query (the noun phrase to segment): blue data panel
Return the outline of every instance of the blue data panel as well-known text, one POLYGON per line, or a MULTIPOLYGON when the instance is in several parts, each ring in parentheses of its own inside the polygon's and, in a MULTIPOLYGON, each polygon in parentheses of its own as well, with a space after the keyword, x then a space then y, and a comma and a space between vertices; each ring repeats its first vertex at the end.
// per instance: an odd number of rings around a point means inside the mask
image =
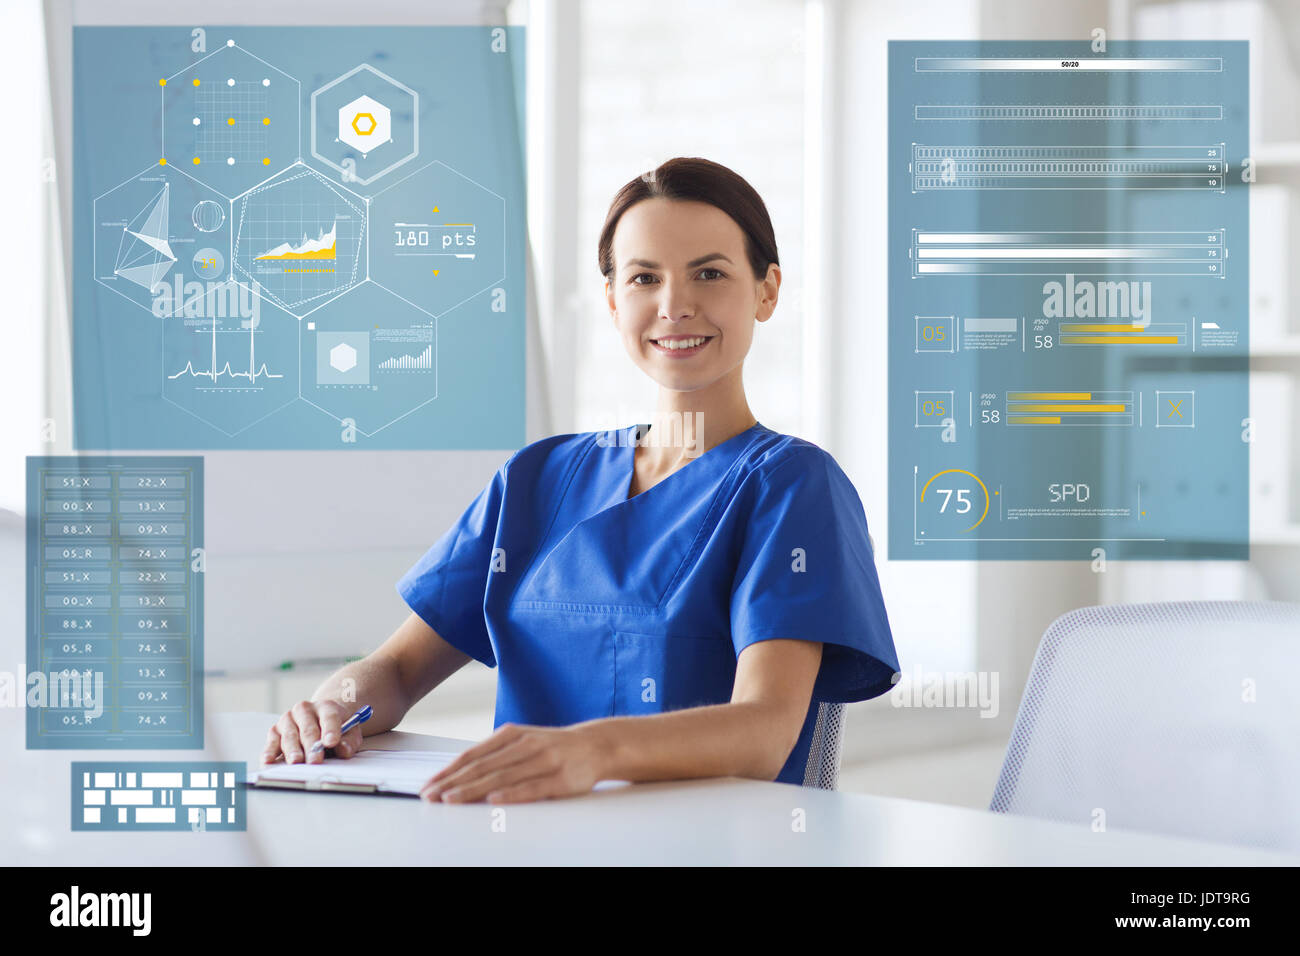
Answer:
POLYGON ((514 448, 525 436, 525 207, 523 152, 523 29, 518 27, 306 27, 78 27, 74 32, 74 378, 77 448, 103 450, 194 448, 297 449, 324 448, 427 449, 514 448))
POLYGON ((197 749, 203 747, 203 459, 190 457, 28 457, 27 461, 27 749, 197 749))
POLYGON ((1240 559, 1248 557, 1248 209, 1247 46, 1244 42, 1110 43, 1103 54, 1084 42, 890 42, 889 63, 889 172, 890 557, 906 559, 1240 559))
POLYGON ((245 765, 242 761, 228 762, 198 761, 154 762, 73 762, 71 766, 71 830, 155 831, 159 830, 226 831, 246 831, 245 765))

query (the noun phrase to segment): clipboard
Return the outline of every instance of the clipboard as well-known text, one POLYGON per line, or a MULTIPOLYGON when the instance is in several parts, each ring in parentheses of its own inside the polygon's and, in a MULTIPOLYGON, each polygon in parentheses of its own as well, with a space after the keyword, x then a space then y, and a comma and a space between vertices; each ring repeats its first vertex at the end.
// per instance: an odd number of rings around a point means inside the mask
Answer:
POLYGON ((459 755, 455 752, 404 750, 364 750, 349 759, 327 758, 320 764, 277 764, 261 767, 249 774, 247 784, 254 787, 315 792, 329 792, 416 797, 431 776, 452 762, 459 755))

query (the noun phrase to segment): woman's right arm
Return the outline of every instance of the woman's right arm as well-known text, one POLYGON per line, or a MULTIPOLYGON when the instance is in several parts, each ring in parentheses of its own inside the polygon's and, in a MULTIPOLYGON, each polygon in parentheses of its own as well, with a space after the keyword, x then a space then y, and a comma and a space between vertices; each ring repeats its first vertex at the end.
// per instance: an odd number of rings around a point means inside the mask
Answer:
POLYGON ((413 612, 377 650, 331 675, 315 692, 310 700, 297 703, 271 727, 261 761, 265 764, 273 763, 282 755, 287 763, 305 762, 318 763, 324 759, 326 748, 333 748, 335 756, 347 758, 360 751, 362 736, 382 733, 395 727, 412 705, 472 659, 446 641, 413 612), (359 708, 368 703, 374 712, 370 720, 340 736, 341 724, 359 708))

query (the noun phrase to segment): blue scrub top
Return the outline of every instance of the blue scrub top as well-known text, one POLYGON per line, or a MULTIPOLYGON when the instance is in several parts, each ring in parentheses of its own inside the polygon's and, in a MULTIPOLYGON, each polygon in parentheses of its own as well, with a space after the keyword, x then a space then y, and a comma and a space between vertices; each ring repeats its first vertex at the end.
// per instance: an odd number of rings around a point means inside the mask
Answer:
POLYGON ((635 440, 647 427, 556 436, 528 445, 509 458, 457 522, 398 582, 398 591, 414 612, 450 644, 487 665, 499 667, 495 723, 561 726, 600 717, 646 714, 730 701, 738 656, 750 644, 773 638, 824 642, 822 662, 800 737, 777 780, 803 784, 820 703, 862 701, 889 691, 898 663, 873 558, 864 509, 852 484, 830 454, 813 444, 757 424, 716 446, 634 498, 626 497, 634 472, 635 440))

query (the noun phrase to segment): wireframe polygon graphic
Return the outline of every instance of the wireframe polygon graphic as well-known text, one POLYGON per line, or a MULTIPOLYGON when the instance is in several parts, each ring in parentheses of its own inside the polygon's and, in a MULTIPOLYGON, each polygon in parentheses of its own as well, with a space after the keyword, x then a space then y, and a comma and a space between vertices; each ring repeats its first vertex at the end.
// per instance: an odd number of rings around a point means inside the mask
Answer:
POLYGON ((180 448, 457 448, 514 446, 523 436, 525 323, 522 56, 523 28, 290 26, 243 28, 83 27, 74 35, 73 298, 72 339, 74 447, 93 451, 180 448), (438 369, 440 343, 457 358, 453 369, 438 369), (376 219, 368 206, 382 193, 385 215, 376 219), (372 273, 378 259, 385 260, 382 288, 372 273))
POLYGON ((160 80, 162 111, 162 155, 169 164, 184 168, 229 198, 301 158, 300 84, 297 79, 229 40, 183 69, 160 80))
POLYGON ((378 191, 371 202, 372 244, 375 251, 371 279, 436 318, 505 280, 504 239, 506 228, 505 199, 468 175, 436 159, 378 191))
POLYGON ((297 163, 237 198, 234 204, 235 230, 232 255, 234 275, 276 305, 300 317, 366 279, 366 240, 367 218, 365 200, 301 163, 297 163))
POLYGON ((159 317, 172 315, 184 305, 187 283, 216 277, 199 272, 205 264, 194 262, 193 252, 199 244, 228 248, 229 234, 224 214, 219 217, 209 212, 208 206, 220 210, 227 204, 219 195, 185 172, 163 165, 153 165, 95 198, 93 206, 95 213, 93 240, 96 281, 159 317), (195 225, 195 210, 202 208, 201 221, 212 228, 203 231, 195 225))
POLYGON ((314 313, 302 337, 303 398, 339 420, 350 419, 364 436, 375 434, 433 400, 437 394, 437 322, 426 313, 370 282, 314 313), (357 316, 366 316, 368 321, 359 324, 357 316))
POLYGON ((183 312, 164 321, 163 334, 162 388, 165 399, 226 436, 235 437, 265 420, 297 399, 299 379, 298 356, 299 320, 257 294, 252 287, 228 279, 206 285, 203 293, 191 296, 183 312))
POLYGON ((367 185, 415 158, 419 151, 419 95, 397 79, 364 62, 313 92, 311 99, 311 155, 342 174, 344 181, 367 185))

